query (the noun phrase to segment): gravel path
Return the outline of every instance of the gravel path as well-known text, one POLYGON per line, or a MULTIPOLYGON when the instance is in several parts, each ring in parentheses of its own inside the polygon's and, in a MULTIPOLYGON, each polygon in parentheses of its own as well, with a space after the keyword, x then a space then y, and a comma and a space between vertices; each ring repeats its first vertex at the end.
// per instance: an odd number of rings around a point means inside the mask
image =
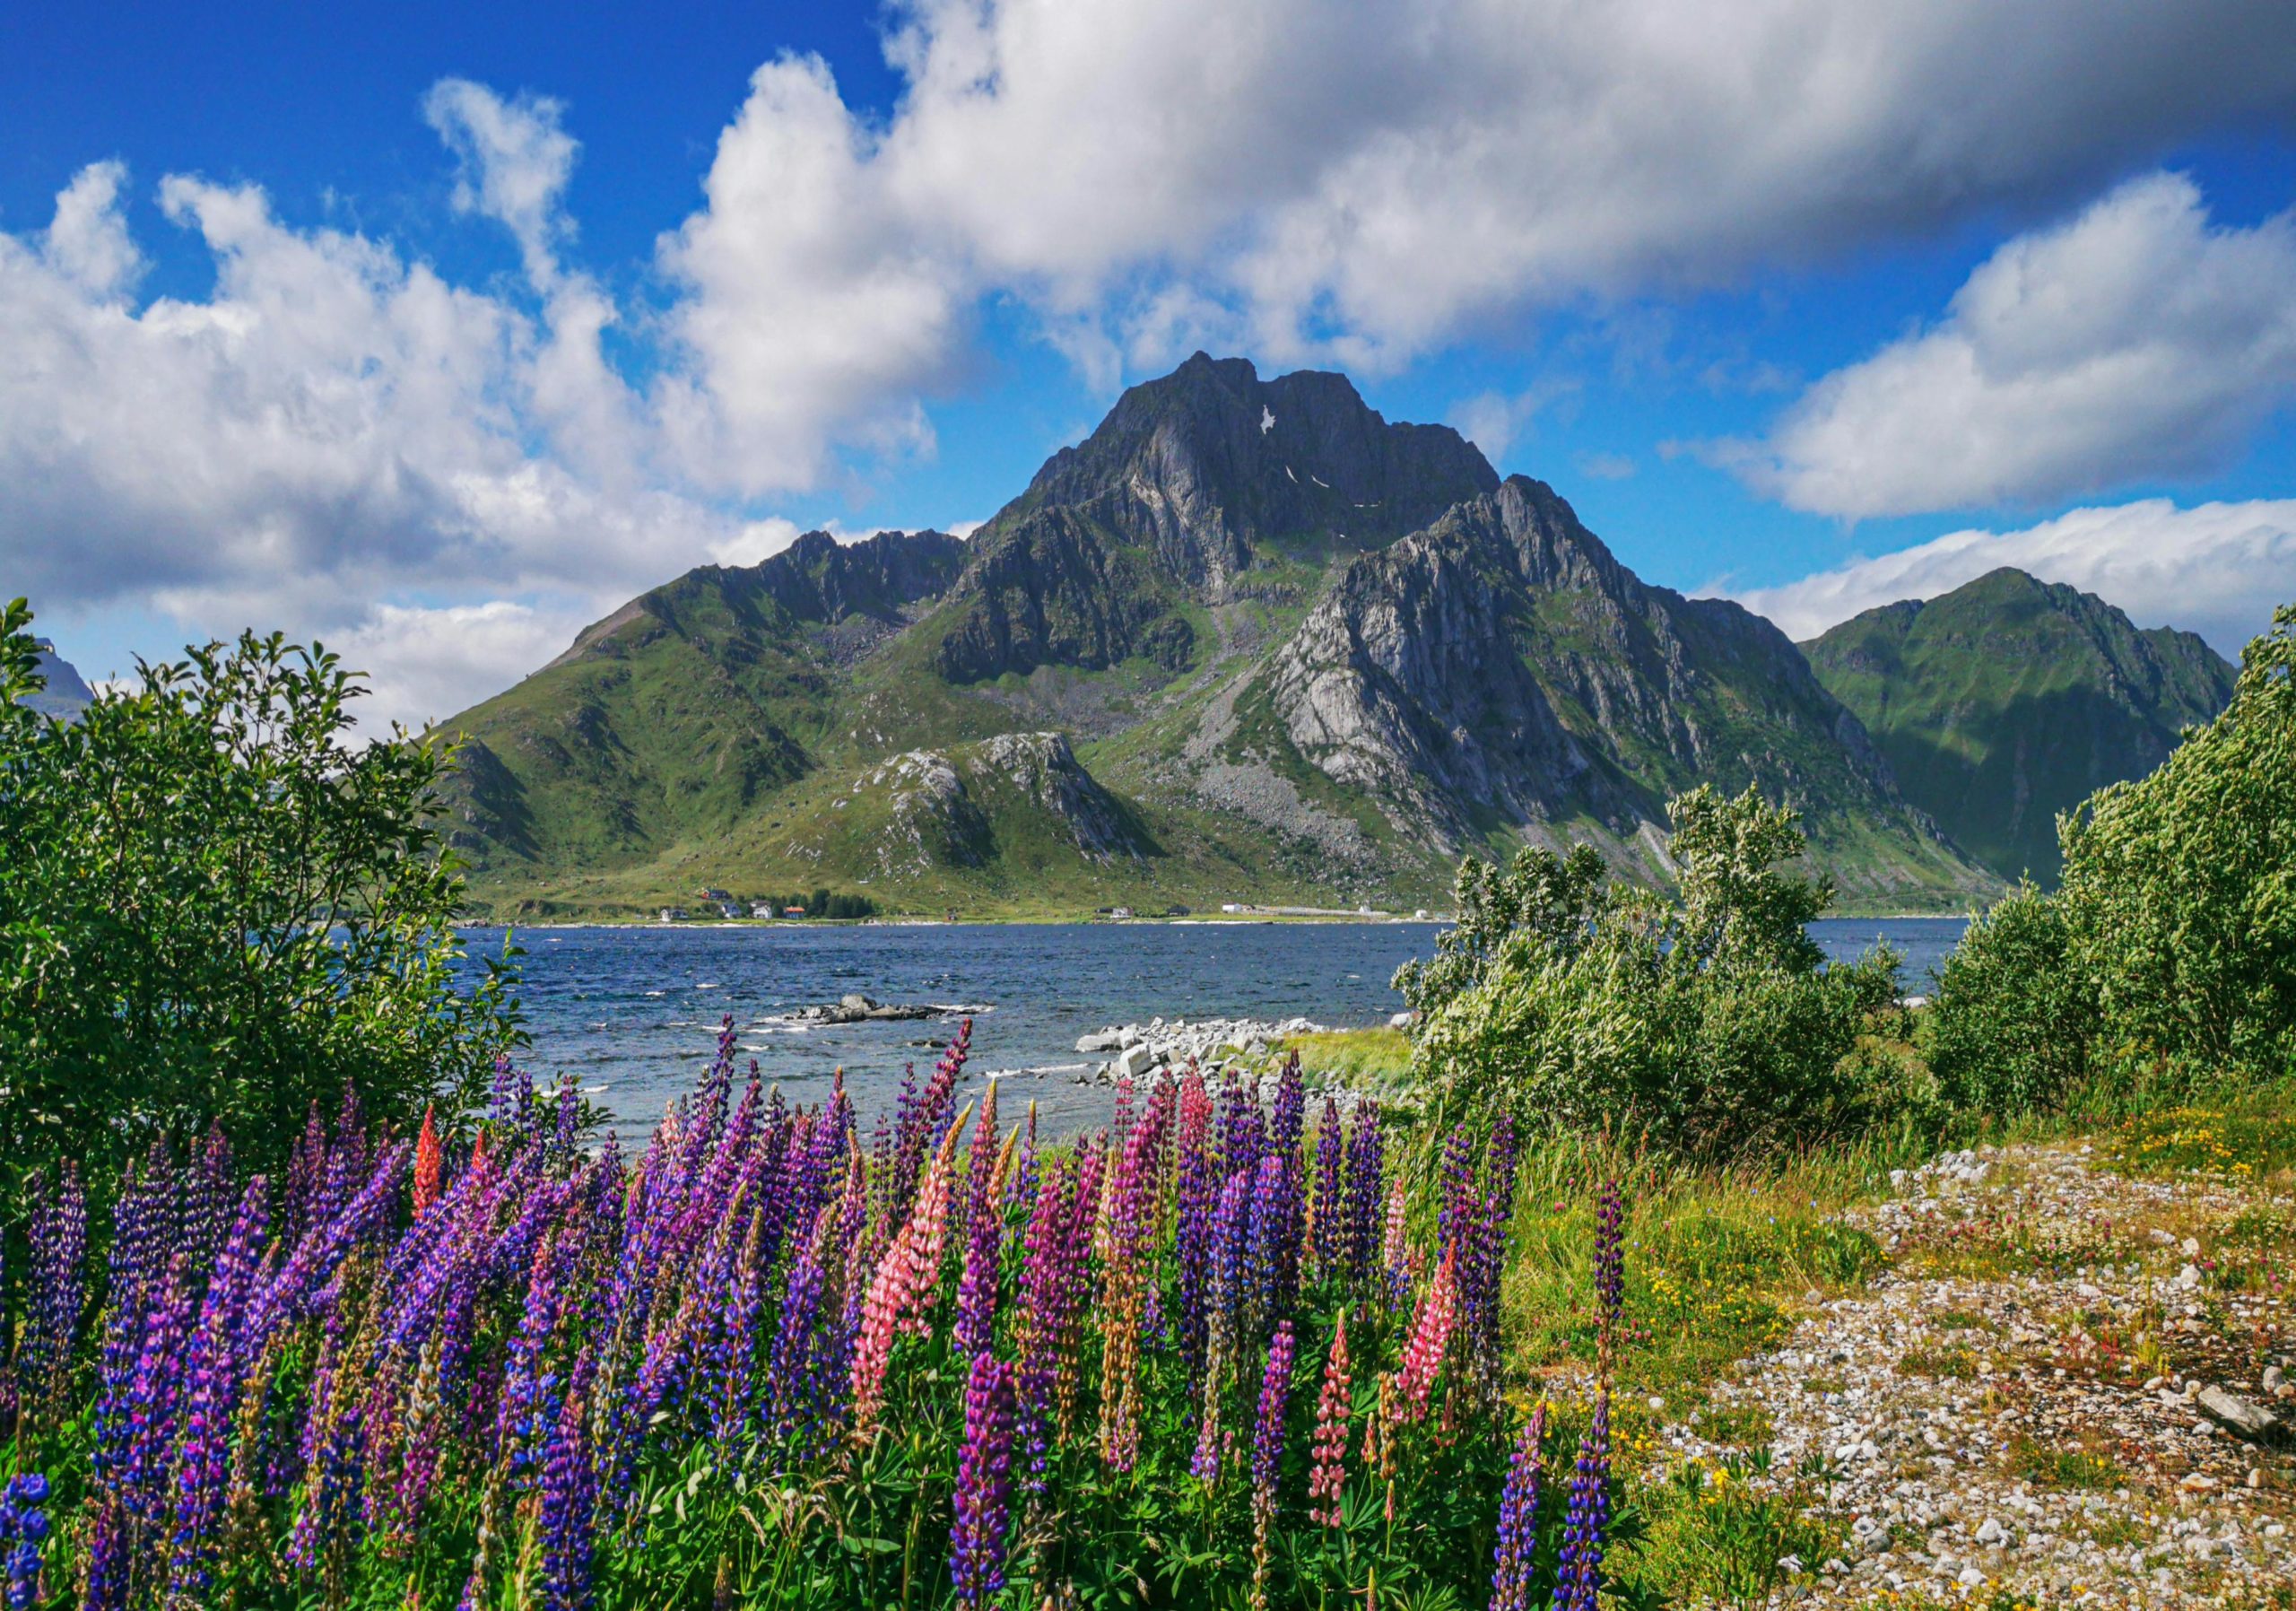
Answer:
POLYGON ((1809 1316, 1777 1351, 1747 1361, 1691 1422, 1664 1428, 1667 1467, 1727 1462, 1732 1450, 1701 1432, 1768 1423, 1770 1459, 1744 1479, 1803 1493, 1834 1540, 1825 1559, 1787 1559, 1771 1603, 1864 1605, 1896 1602, 2118 1606, 2286 1605, 2296 1593, 2296 1446, 2267 1450, 2226 1432, 2204 1415, 2197 1394, 2213 1384, 2296 1421, 2296 1389, 2282 1385, 2282 1372, 2296 1372, 2289 1200, 2200 1177, 2129 1179, 2082 1146, 2010 1148, 1955 1154, 1893 1178, 1894 1197, 1849 1215, 1889 1250, 1892 1267, 1862 1294, 1831 1302, 1809 1316))

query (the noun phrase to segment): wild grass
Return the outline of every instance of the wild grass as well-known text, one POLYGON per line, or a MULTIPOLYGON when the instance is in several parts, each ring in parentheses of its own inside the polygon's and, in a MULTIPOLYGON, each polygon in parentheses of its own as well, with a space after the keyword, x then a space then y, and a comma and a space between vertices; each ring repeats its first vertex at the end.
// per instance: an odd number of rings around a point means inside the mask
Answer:
POLYGON ((1383 1025, 1359 1029, 1326 1031, 1288 1038, 1277 1049, 1278 1055, 1296 1053, 1311 1084, 1334 1085, 1377 1093, 1396 1092, 1408 1083, 1411 1063, 1411 1043, 1405 1031, 1383 1025))

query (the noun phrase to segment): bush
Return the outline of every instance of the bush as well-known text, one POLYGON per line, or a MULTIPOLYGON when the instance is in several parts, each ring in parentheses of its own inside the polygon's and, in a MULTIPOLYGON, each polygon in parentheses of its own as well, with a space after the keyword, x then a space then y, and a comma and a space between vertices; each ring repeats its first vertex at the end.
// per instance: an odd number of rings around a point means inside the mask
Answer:
POLYGON ((1582 856, 1529 864, 1523 902, 1485 866, 1471 862, 1461 871, 1462 910, 1482 913, 1478 927, 1410 977, 1422 1016, 1413 1062, 1445 1105, 1504 1106, 1533 1127, 1631 1132, 1692 1153, 1711 1154, 1802 1144, 1868 1118, 1871 1069, 1855 1054, 1870 1019, 1896 996, 1897 958, 1880 950, 1854 965, 1828 968, 1804 925, 1831 904, 1831 886, 1782 871, 1803 848, 1796 814, 1766 805, 1754 789, 1730 800, 1703 788, 1670 804, 1680 893, 1675 902, 1584 875, 1582 856), (1532 919, 1506 928, 1488 915, 1504 906, 1532 919), (1434 987, 1461 980, 1447 997, 1434 987))
POLYGON ((2264 1078, 2296 1069, 2296 605, 2277 610, 2273 629, 2247 646, 2232 703, 2211 726, 2196 731, 2149 777, 2103 789, 2060 823, 2070 965, 2095 992, 2104 1047, 2183 1065, 2201 1078, 2264 1078))
POLYGON ((1944 1099, 1957 1107, 2005 1116, 2057 1106, 2083 1077, 2097 1025, 2096 1003, 2084 976, 2070 965, 2071 936, 2062 902, 2026 883, 1976 919, 1941 971, 1937 993, 1922 1024, 1923 1044, 1944 1099))
POLYGON ((353 1082, 370 1114, 411 1120, 434 1095, 457 1104, 483 1090, 497 1055, 519 1039, 500 963, 474 995, 453 988, 461 882, 430 824, 433 790, 448 756, 422 741, 350 742, 348 702, 362 692, 333 654, 255 636, 190 650, 186 663, 140 666, 136 687, 105 692, 69 725, 34 714, 27 701, 39 687, 28 610, 20 599, 0 611, 0 1171, 19 1171, 62 1155, 117 1162, 163 1135, 188 1142, 215 1124, 256 1167, 283 1160, 314 1100, 333 1105, 353 1082))
POLYGON ((1975 922, 1946 965, 1923 1036, 1945 1098, 1961 1106, 2005 1114, 2061 1104, 2080 1084, 2150 1100, 2296 1071, 2296 606, 2282 607, 2271 630, 2247 647, 2233 701, 2213 724, 2196 731, 2150 776, 2104 788, 2058 822, 2065 876, 2055 897, 2021 887, 1975 922))

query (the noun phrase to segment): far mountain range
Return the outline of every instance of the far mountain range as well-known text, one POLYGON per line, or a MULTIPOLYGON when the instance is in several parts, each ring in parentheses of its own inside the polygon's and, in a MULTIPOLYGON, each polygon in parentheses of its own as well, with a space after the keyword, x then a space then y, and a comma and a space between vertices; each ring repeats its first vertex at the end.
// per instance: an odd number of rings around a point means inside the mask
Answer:
POLYGON ((503 919, 641 914, 718 887, 746 896, 822 888, 866 895, 883 910, 1041 916, 1243 903, 1391 910, 1443 904, 1459 856, 1586 840, 1631 878, 1663 882, 1665 800, 1701 782, 1735 793, 1751 782, 1802 812, 1813 866, 1834 877, 1848 911, 1961 910, 2018 875, 2055 876, 2054 816, 2100 784, 2144 772, 2230 699, 2231 668, 2192 634, 2141 630, 2098 598, 2003 570, 1942 597, 1871 611, 1802 646, 1735 602, 1687 597, 1639 580, 1543 481, 1500 475, 1450 428, 1387 422, 1337 373, 1260 378, 1247 361, 1196 355, 1171 375, 1130 388, 1085 441, 1054 454, 1023 492, 967 540, 928 530, 841 544, 816 532, 754 567, 700 567, 623 605, 517 685, 440 725, 465 741, 450 804, 478 907, 503 919))

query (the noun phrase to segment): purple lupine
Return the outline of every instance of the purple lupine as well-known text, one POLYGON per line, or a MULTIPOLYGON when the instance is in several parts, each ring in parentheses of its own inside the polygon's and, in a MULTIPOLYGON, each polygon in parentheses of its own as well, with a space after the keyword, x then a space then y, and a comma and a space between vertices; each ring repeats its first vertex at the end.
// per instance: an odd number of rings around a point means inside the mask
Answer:
POLYGON ((81 1603, 81 1611, 120 1611, 126 1606, 130 1585, 130 1524, 126 1510, 116 1498, 98 1501, 83 1543, 85 1586, 81 1603))
POLYGON ((1202 1367, 1207 1335, 1207 1312, 1213 1255, 1214 1220, 1222 1185, 1217 1159, 1211 1148, 1213 1106, 1197 1070, 1191 1063, 1181 1087, 1178 1121, 1175 1248, 1179 1311, 1176 1323, 1182 1360, 1193 1370, 1202 1367))
POLYGON ((985 1350, 972 1362, 965 1393, 964 1434, 954 1485, 949 1564, 959 1603, 975 1608, 1004 1587, 1013 1441, 1013 1395, 1009 1369, 985 1350))
POLYGON ((816 1336, 828 1279, 818 1237, 799 1252, 788 1276, 769 1367, 771 1415, 775 1430, 790 1442, 796 1459, 808 1459, 824 1441, 822 1391, 826 1384, 818 1364, 820 1347, 816 1336))
POLYGON ((996 1124, 996 1084, 992 1079, 985 1095, 969 1159, 962 1224, 954 1232, 962 1235, 964 1250, 952 1345, 961 1356, 970 1358, 989 1346, 997 1294, 1003 1222, 1000 1206, 992 1191, 1000 1142, 996 1124))
POLYGON ((1487 1403, 1495 1404, 1500 1391, 1501 1369, 1500 1284, 1505 1267, 1506 1237, 1513 1217, 1518 1151, 1511 1118, 1502 1111, 1496 1121, 1485 1160, 1486 1189, 1483 1203, 1461 1238, 1469 1244, 1460 1268, 1460 1322, 1465 1333, 1474 1382, 1487 1403))
POLYGON ((31 1285, 23 1337, 19 1348, 17 1370, 22 1412, 29 1415, 60 1412, 67 1397, 85 1299, 83 1275, 86 1234, 84 1203, 77 1164, 68 1159, 59 1165, 52 1186, 39 1170, 28 1176, 24 1190, 30 1202, 29 1241, 32 1250, 31 1285))
POLYGON ((246 1363, 235 1347, 243 1310, 257 1275, 260 1248, 268 1232, 267 1182, 260 1174, 250 1180, 208 1284, 186 1363, 182 1426, 176 1456, 175 1503, 170 1566, 170 1596, 178 1602, 202 1604, 212 1586, 227 1479, 232 1421, 246 1363))
POLYGON ((1606 1382, 1614 1355, 1623 1302, 1623 1203, 1618 1182, 1614 1179, 1607 1181, 1598 1201, 1594 1276, 1597 1301, 1600 1367, 1606 1382))
POLYGON ((1342 1197, 1343 1136, 1337 1100, 1326 1093, 1318 1124, 1310 1216, 1314 1272, 1318 1280, 1333 1280, 1340 1272, 1344 1256, 1345 1226, 1342 1197))
POLYGON ((1270 1344, 1257 1406, 1251 1461, 1254 1554, 1251 1601, 1257 1611, 1265 1611, 1270 1562, 1270 1538, 1276 1511, 1276 1490, 1282 1456, 1293 1361, 1294 1337, 1290 1321, 1279 1322, 1270 1344))
POLYGON ((1558 1582, 1552 1604, 1555 1611, 1596 1611, 1610 1514, 1609 1476, 1609 1397, 1606 1390, 1598 1392, 1590 1425, 1580 1443, 1570 1486, 1569 1506, 1558 1568, 1558 1582))
POLYGON ((1536 1519, 1546 1408, 1542 1401, 1518 1433, 1500 1500, 1490 1611, 1529 1611, 1528 1594, 1537 1537, 1536 1519))
POLYGON ((4 1596, 7 1611, 28 1611, 38 1601, 42 1545, 49 1533, 49 1520, 43 1507, 50 1489, 44 1475, 28 1472, 13 1478, 0 1493, 0 1570, 4 1572, 4 1596))
POLYGON ((1244 1278, 1248 1311, 1259 1319, 1271 1319, 1280 1312, 1280 1283, 1286 1222, 1288 1170, 1282 1155, 1272 1152, 1261 1157, 1254 1172, 1248 1226, 1244 1278))
POLYGON ((1365 1099, 1357 1103, 1347 1146, 1345 1196, 1345 1255, 1349 1277, 1359 1289, 1368 1288, 1378 1276, 1386 1189, 1384 1145, 1378 1104, 1365 1099))
POLYGON ((1257 1406, 1251 1467, 1255 1506, 1273 1511, 1277 1478, 1284 1444, 1284 1424, 1288 1407, 1294 1360, 1294 1333, 1288 1319, 1277 1324, 1269 1345, 1257 1406))
POLYGON ((1067 1296, 1075 1285, 1066 1265, 1075 1250, 1069 1236, 1073 1216, 1074 1167, 1057 1163, 1042 1175, 1026 1234, 1025 1252, 1015 1305, 1013 1337, 1021 1354, 1018 1379, 1019 1446, 1029 1465, 1024 1485, 1033 1493, 1044 1487, 1053 1391, 1058 1371, 1067 1317, 1067 1296))
POLYGON ((545 1450, 541 1485, 539 1528, 542 1548, 542 1604, 545 1611, 588 1611, 596 1603, 593 1567, 597 1493, 587 1430, 589 1367, 587 1354, 577 1368, 560 1415, 545 1450))

